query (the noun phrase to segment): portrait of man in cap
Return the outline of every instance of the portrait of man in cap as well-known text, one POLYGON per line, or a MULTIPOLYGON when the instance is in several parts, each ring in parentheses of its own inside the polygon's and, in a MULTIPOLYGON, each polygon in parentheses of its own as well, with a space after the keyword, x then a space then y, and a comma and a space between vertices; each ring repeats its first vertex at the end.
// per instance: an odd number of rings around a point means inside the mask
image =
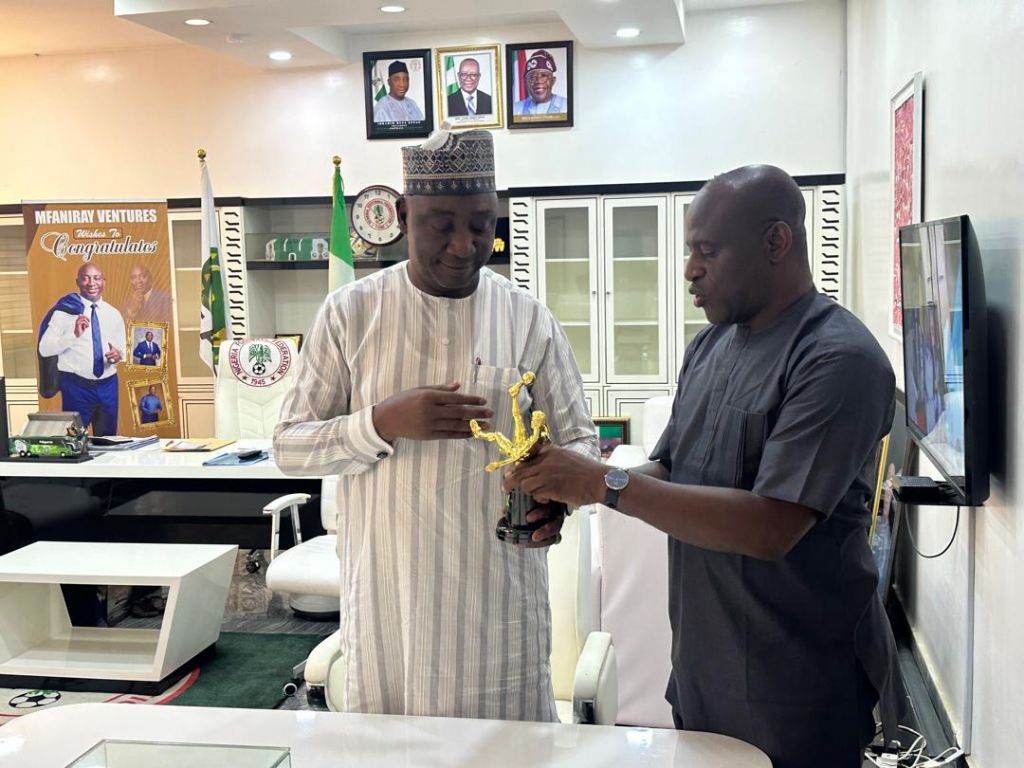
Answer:
POLYGON ((426 50, 404 50, 367 52, 363 53, 367 132, 368 139, 427 136, 432 127, 432 113, 430 62, 430 52, 426 50))
POLYGON ((509 46, 507 57, 509 62, 511 123, 510 127, 542 127, 534 124, 572 125, 571 94, 571 42, 555 43, 509 46))

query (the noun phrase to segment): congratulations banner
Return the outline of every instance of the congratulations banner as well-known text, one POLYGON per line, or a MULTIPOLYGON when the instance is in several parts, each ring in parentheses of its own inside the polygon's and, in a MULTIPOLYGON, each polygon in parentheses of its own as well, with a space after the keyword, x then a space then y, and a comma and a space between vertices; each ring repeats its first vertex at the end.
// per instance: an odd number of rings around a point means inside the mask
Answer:
POLYGON ((180 436, 180 422, 177 415, 176 346, 171 262, 166 202, 99 203, 40 203, 23 204, 28 256, 28 278, 33 326, 36 330, 40 410, 77 411, 93 435, 141 435, 180 436))

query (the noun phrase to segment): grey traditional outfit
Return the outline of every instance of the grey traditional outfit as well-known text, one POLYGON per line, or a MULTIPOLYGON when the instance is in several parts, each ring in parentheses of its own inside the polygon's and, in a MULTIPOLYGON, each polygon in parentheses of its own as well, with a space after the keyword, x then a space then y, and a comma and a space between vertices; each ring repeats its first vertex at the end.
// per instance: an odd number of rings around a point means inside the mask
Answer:
POLYGON ((818 513, 818 522, 782 561, 774 562, 709 551, 669 538, 673 674, 666 694, 684 728, 725 733, 756 745, 770 755, 776 768, 860 768, 859 750, 875 735, 871 708, 878 693, 887 737, 893 739, 904 697, 891 630, 876 592, 877 574, 867 540, 873 450, 891 427, 894 410, 894 375, 883 351, 858 319, 826 297, 813 290, 789 307, 771 326, 755 333, 738 325, 711 326, 696 337, 687 351, 670 422, 652 457, 669 468, 674 483, 747 489, 759 495, 806 506, 818 513))
MULTIPOLYGON (((520 549, 498 541, 493 531, 502 511, 501 472, 485 473, 483 467, 498 456, 493 444, 475 439, 384 442, 373 428, 373 405, 412 387, 458 381, 462 392, 486 397, 495 429, 510 433, 512 420, 508 389, 526 371, 537 372, 536 383, 519 395, 525 419, 533 408, 546 412, 554 442, 597 457, 596 435, 584 404, 582 382, 564 333, 544 305, 485 267, 474 293, 460 300, 429 295, 412 285, 404 262, 333 291, 320 310, 304 346, 296 384, 285 400, 274 443, 277 463, 292 474, 340 474, 338 552, 341 563, 341 651, 346 670, 345 699, 348 711, 551 721, 556 720, 550 673, 550 613, 547 600, 547 549, 520 549)), ((405 148, 406 194, 469 194, 494 189, 491 135, 477 131, 431 139, 424 148, 405 148)))

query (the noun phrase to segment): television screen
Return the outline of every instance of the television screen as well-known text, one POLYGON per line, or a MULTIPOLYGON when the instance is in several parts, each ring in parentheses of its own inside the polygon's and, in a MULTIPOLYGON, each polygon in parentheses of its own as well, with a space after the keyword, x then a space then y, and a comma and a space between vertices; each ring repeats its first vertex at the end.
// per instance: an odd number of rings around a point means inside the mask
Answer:
POLYGON ((912 438, 960 494, 965 503, 980 503, 978 492, 988 493, 988 479, 983 450, 986 428, 981 407, 973 416, 971 404, 983 398, 986 386, 985 357, 984 290, 976 254, 968 247, 972 239, 967 216, 902 227, 900 231, 900 253, 902 276, 904 362, 907 424, 912 438))

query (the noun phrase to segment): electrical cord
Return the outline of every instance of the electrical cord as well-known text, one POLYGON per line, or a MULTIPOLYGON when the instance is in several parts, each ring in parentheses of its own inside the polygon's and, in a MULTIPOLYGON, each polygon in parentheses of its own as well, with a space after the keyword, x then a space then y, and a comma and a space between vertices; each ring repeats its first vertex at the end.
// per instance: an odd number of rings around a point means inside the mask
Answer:
POLYGON ((944 555, 948 552, 956 538, 960 520, 961 508, 958 504, 957 508, 954 528, 951 536, 948 542, 940 552, 930 555, 922 553, 917 546, 913 536, 912 530, 909 521, 909 517, 906 513, 903 516, 910 543, 915 553, 920 557, 924 559, 935 559, 944 555))

